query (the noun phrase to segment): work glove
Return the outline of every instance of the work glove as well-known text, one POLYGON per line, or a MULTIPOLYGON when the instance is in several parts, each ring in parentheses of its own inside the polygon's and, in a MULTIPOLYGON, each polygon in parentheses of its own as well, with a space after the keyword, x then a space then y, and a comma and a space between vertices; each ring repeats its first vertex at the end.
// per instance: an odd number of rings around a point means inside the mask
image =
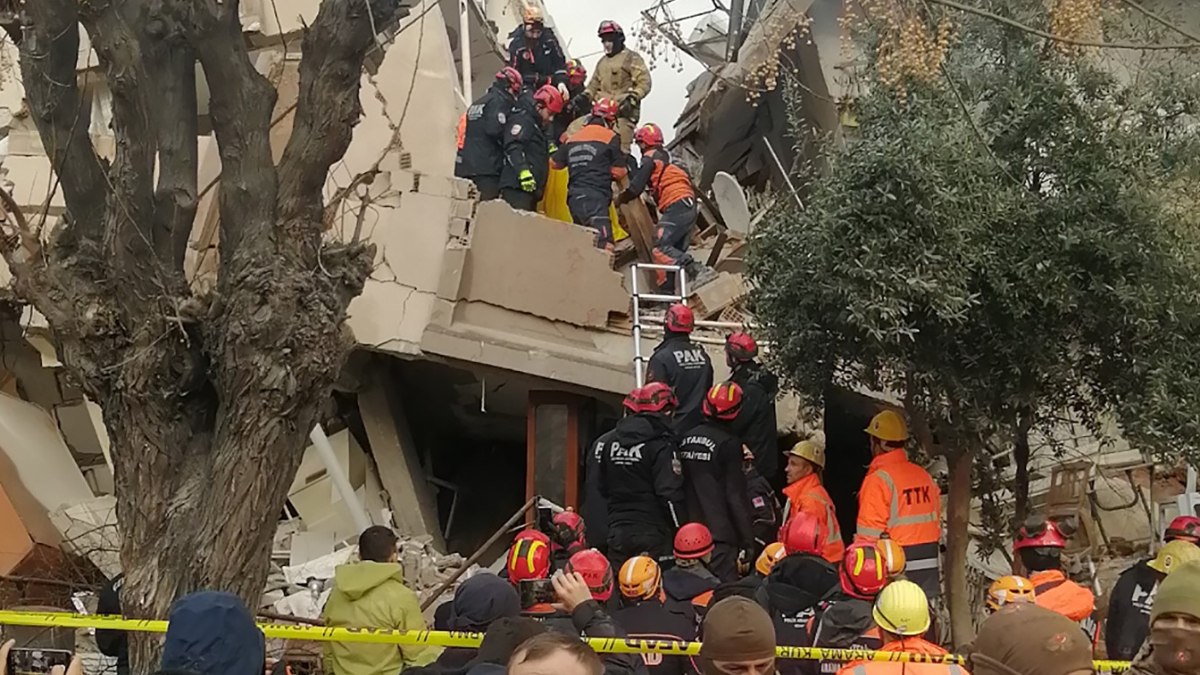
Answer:
POLYGON ((570 99, 570 93, 568 87, 565 83, 560 82, 557 84, 557 88, 565 101, 570 99))
POLYGON ((536 181, 530 169, 522 169, 519 174, 521 189, 526 192, 533 193, 536 189, 537 186, 536 181))
POLYGON ((635 94, 629 94, 622 98, 619 104, 618 111, 619 116, 628 119, 635 119, 635 115, 637 107, 640 101, 639 97, 635 94))
POLYGON ((618 195, 617 200, 617 205, 622 206, 635 200, 637 197, 628 190, 624 190, 618 195))
POLYGON ((552 155, 556 153, 558 149, 558 145, 553 141, 548 142, 548 152, 552 155))
POLYGON ((736 564, 737 568, 737 572, 740 577, 743 577, 749 574, 752 563, 752 551, 744 548, 739 550, 736 564))

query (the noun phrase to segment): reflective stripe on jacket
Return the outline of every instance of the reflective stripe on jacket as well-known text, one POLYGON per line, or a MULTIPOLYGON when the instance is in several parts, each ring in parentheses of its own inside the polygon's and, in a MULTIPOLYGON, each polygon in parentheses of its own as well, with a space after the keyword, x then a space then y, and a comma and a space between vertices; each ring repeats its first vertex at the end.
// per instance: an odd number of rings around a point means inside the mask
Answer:
MULTIPOLYGON (((945 664, 854 661, 849 663, 838 671, 838 675, 969 675, 969 671, 962 666, 945 664)), ((950 652, 919 637, 906 637, 884 645, 878 651, 893 652, 911 652, 932 655, 945 655, 950 652)))
MULTIPOLYGON (((871 463, 859 493, 859 507, 856 540, 870 542, 876 540, 885 532, 895 541, 906 548, 938 543, 941 531, 940 520, 941 503, 940 491, 930 475, 921 467, 909 461, 904 450, 900 449, 879 455, 871 463)), ((908 567, 910 571, 917 569, 910 559, 908 567)))
POLYGON ((835 509, 831 499, 822 485, 818 474, 813 473, 784 488, 783 492, 787 500, 784 517, 789 520, 800 512, 804 512, 818 519, 820 526, 819 530, 822 544, 822 557, 833 563, 840 563, 845 553, 845 547, 835 509))

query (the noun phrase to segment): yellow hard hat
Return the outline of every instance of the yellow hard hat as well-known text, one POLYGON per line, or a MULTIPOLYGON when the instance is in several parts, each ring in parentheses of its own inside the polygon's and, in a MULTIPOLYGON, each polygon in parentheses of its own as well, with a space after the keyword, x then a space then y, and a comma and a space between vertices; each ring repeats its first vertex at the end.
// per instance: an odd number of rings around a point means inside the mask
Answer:
POLYGON ((888 537, 886 531, 875 543, 885 564, 888 578, 894 578, 904 573, 906 565, 906 555, 902 546, 894 540, 888 537))
POLYGON ((823 446, 811 440, 805 440, 797 443, 786 453, 791 456, 795 456, 806 460, 812 463, 819 468, 824 469, 826 462, 825 450, 823 446))
POLYGON ((884 410, 873 417, 865 432, 869 435, 884 441, 895 442, 901 442, 910 438, 906 422, 900 414, 892 410, 884 410))
POLYGON ((784 543, 776 542, 767 545, 756 561, 755 566, 756 571, 765 576, 769 575, 775 564, 788 555, 784 543))
POLYGON ((1002 606, 1013 603, 1021 602, 1032 603, 1036 601, 1036 594, 1034 584, 1027 578, 1013 575, 1002 577, 993 582, 987 591, 986 605, 989 610, 996 611, 1002 606))
POLYGON ((875 621, 882 630, 899 636, 913 636, 922 635, 928 631, 931 621, 928 598, 919 585, 907 580, 897 580, 888 584, 877 597, 872 614, 875 621))
POLYGON ((632 599, 647 599, 655 596, 661 587, 661 568, 654 559, 644 555, 639 555, 631 558, 622 565, 619 572, 619 587, 623 596, 632 599))
POLYGON ((1193 561, 1200 560, 1200 548, 1193 543, 1181 540, 1175 540, 1165 544, 1158 553, 1155 559, 1147 563, 1149 567, 1168 576, 1172 571, 1180 566, 1193 561))

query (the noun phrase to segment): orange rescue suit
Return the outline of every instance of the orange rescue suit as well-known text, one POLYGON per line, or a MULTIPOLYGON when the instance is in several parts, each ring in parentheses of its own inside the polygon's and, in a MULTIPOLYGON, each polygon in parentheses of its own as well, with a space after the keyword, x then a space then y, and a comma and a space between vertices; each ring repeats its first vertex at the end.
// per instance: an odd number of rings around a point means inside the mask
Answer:
POLYGON ((787 486, 783 491, 787 501, 785 516, 785 522, 801 512, 807 513, 817 519, 820 524, 819 532, 822 549, 821 555, 828 561, 839 564, 844 557, 845 547, 835 509, 831 499, 821 482, 818 474, 813 473, 787 486))
POLYGON ((859 506, 856 541, 874 542, 886 531, 890 538, 906 548, 924 544, 936 544, 940 538, 940 491, 930 475, 922 467, 909 461, 903 448, 879 455, 871 462, 859 493, 859 506))
MULTIPOLYGON (((969 675, 969 671, 962 666, 945 664, 853 661, 838 671, 838 675, 969 675)), ((938 656, 947 655, 948 651, 919 637, 905 637, 899 640, 885 644, 877 651, 890 652, 910 652, 938 656)))
POLYGON ((1072 620, 1077 622, 1094 643, 1098 634, 1097 626, 1093 616, 1095 609, 1095 596, 1091 590, 1068 579, 1062 570, 1046 570, 1031 574, 1029 579, 1033 583, 1036 595, 1035 603, 1042 607, 1063 615, 1072 620))

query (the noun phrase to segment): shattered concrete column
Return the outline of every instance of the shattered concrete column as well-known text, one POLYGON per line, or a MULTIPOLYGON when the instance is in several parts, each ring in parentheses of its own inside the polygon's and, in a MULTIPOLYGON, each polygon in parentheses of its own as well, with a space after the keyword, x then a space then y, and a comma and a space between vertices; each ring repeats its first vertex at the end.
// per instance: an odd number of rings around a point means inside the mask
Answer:
POLYGON ((358 396, 358 404, 370 445, 370 450, 378 469, 381 481, 389 497, 397 530, 402 535, 414 537, 430 535, 437 550, 445 552, 445 545, 439 523, 434 491, 426 477, 399 395, 392 391, 392 383, 377 374, 358 396))

